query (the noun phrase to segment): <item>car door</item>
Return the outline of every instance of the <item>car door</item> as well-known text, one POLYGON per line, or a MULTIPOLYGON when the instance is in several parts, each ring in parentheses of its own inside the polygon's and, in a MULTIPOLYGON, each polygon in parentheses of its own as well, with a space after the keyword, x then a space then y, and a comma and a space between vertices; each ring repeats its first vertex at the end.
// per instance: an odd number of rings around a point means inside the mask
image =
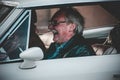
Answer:
MULTIPOLYGON (((57 80, 89 80, 119 80, 120 78, 119 76, 120 72, 120 54, 115 54, 113 55, 94 56, 78 57, 69 58, 55 59, 47 60, 43 60, 35 61, 35 66, 37 67, 31 68, 21 68, 21 66, 23 62, 6 63, 0 64, 1 72, 1 74, 0 75, 2 80, 29 80, 40 80, 38 79, 45 80, 50 80, 48 79, 57 80)), ((92 32, 97 35, 97 33, 98 32, 94 32, 94 28, 92 32)), ((94 36, 94 37, 98 37, 100 35, 96 36, 98 35, 94 36)), ((109 31, 109 29, 105 30, 108 31, 109 31)), ((85 31, 86 32, 88 31, 89 34, 89 32, 88 30, 85 31)), ((34 53, 35 55, 35 52, 31 52, 34 53)), ((30 54, 29 52, 28 57, 30 54)), ((103 30, 102 32, 104 32, 103 30)))
MULTIPOLYGON (((12 50, 9 54, 10 57, 5 57, 5 60, 2 60, 0 63, 0 80, 119 80, 120 78, 120 54, 109 55, 95 56, 77 57, 69 58, 55 59, 47 60, 43 60, 35 61, 35 67, 33 68, 21 69, 21 65, 24 61, 19 58, 19 54, 20 54, 26 50, 26 49, 29 50, 28 48, 30 28, 31 8, 32 7, 36 8, 38 9, 38 2, 36 7, 36 3, 33 3, 34 1, 32 2, 28 2, 26 6, 24 3, 22 7, 22 5, 19 6, 21 7, 14 10, 17 11, 21 10, 19 15, 15 17, 15 20, 12 19, 17 12, 13 13, 11 18, 9 17, 6 23, 12 21, 9 26, 9 28, 1 35, 3 35, 0 40, 2 44, 0 47, 0 52, 4 54, 5 53, 7 53, 7 49, 9 53, 9 48, 15 50, 12 50), (33 2, 32 6, 29 6, 27 5, 33 2), (8 43, 14 43, 12 44, 8 45, 8 43), (15 45, 14 47, 13 44, 15 44, 15 45), (15 43, 15 42, 17 43, 16 45, 15 43)), ((89 29, 84 31, 84 37, 88 39, 89 40, 93 41, 93 39, 97 39, 96 43, 97 42, 101 40, 105 40, 106 37, 109 32, 112 28, 113 27, 107 27, 107 28, 103 26, 103 28, 100 28, 96 27, 96 29, 89 29)), ((47 6, 49 4, 49 0, 47 4, 47 5, 40 7, 40 9, 48 8, 50 8, 51 7, 47 6)), ((60 5, 58 2, 59 7, 61 4, 64 4, 64 0, 62 3, 60 0, 60 5)), ((71 5, 68 0, 67 0, 66 4, 71 5)), ((50 4, 52 8, 54 4, 50 4)), ((2 31, 3 30, 0 26, 0 30, 2 31)), ((71 1, 74 3, 77 3, 73 1, 71 1)), ((50 3, 52 2, 54 1, 50 1, 50 3)), ((36 54, 35 52, 32 53, 36 54)), ((87 1, 88 3, 90 2, 88 1, 87 1)), ((41 3, 40 3, 41 5, 43 4, 41 3)))
POLYGON ((18 67, 22 64, 20 63, 21 62, 17 63, 1 64, 0 66, 1 70, 1 76, 2 80, 22 80, 35 80, 50 80, 48 79, 57 80, 76 80, 109 80, 118 80, 120 79, 119 75, 120 75, 120 57, 119 53, 117 56, 117 54, 115 55, 108 55, 100 56, 84 57, 68 58, 62 59, 46 60, 36 61, 36 67, 32 69, 21 69, 18 67))

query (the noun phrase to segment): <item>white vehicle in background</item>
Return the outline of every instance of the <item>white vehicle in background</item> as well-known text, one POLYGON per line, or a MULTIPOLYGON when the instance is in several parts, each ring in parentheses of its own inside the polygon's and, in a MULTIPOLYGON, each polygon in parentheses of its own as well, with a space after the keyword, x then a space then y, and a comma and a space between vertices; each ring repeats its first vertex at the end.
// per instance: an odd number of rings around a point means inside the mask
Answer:
MULTIPOLYGON (((120 80, 120 54, 118 53, 111 55, 92 56, 80 57, 64 58, 58 59, 42 60, 44 56, 44 55, 41 49, 37 47, 33 46, 34 47, 29 48, 30 43, 30 35, 31 25, 33 17, 31 16, 33 10, 37 12, 37 20, 39 20, 37 25, 42 26, 40 30, 38 31, 43 32, 42 29, 47 29, 47 24, 49 19, 53 13, 51 13, 57 10, 57 9, 61 7, 68 6, 77 7, 77 8, 81 7, 84 9, 83 12, 85 12, 85 11, 84 7, 91 7, 95 6, 94 9, 86 9, 87 13, 85 14, 90 14, 91 10, 92 10, 96 13, 92 15, 95 16, 97 11, 94 11, 94 10, 103 9, 107 15, 103 15, 103 14, 98 18, 94 19, 100 23, 99 27, 96 22, 90 27, 85 28, 84 32, 84 36, 88 41, 91 45, 97 43, 98 43, 102 44, 106 39, 111 29, 113 29, 115 24, 120 21, 120 1, 118 0, 7 0, 1 0, 0 3, 0 80, 120 80), (103 24, 105 21, 104 21, 102 22, 99 21, 103 16, 106 21, 106 22, 108 24, 103 24), (44 14, 44 16, 39 16, 38 14, 44 14), (105 16, 111 16, 111 20, 110 17, 106 19, 105 19, 107 17, 105 16), (44 12, 47 11, 47 14, 41 13, 44 12)), ((38 34, 42 36, 42 33, 38 34)))

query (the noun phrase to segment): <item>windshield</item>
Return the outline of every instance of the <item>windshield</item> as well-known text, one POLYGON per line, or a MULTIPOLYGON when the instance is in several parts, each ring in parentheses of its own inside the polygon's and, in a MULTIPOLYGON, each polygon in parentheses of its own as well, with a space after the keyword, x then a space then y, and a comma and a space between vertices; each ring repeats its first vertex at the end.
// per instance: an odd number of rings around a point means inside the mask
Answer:
POLYGON ((0 25, 2 21, 6 18, 13 8, 11 7, 6 6, 2 5, 0 5, 0 25))

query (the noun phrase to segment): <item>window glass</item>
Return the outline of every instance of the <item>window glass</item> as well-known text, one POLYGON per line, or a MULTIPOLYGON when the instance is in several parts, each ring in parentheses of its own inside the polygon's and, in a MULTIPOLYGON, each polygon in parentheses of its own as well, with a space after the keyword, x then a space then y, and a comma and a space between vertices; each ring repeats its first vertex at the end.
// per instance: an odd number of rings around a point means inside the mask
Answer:
MULTIPOLYGON (((76 8, 77 8, 77 9, 81 14, 84 18, 85 22, 85 29, 88 29, 95 28, 108 26, 108 27, 112 26, 117 23, 119 22, 120 18, 119 13, 120 15, 120 9, 119 11, 120 5, 118 4, 109 4, 105 3, 107 4, 100 4, 102 5, 98 4, 89 5, 85 5, 71 6, 76 8)), ((59 7, 57 8, 42 9, 38 9, 37 7, 36 11, 37 15, 37 20, 36 25, 38 29, 38 33, 41 34, 45 33, 45 32, 49 31, 48 28, 48 22, 53 15, 59 8, 59 7)))
POLYGON ((14 33, 12 31, 13 34, 6 40, 4 42, 1 48, 0 49, 0 60, 3 61, 13 61, 11 60, 15 61, 15 59, 19 59, 19 54, 26 49, 28 44, 27 45, 28 41, 27 43, 28 39, 27 41, 28 37, 28 30, 29 18, 27 15, 27 18, 23 19, 21 22, 21 24, 18 29, 16 29, 14 33))

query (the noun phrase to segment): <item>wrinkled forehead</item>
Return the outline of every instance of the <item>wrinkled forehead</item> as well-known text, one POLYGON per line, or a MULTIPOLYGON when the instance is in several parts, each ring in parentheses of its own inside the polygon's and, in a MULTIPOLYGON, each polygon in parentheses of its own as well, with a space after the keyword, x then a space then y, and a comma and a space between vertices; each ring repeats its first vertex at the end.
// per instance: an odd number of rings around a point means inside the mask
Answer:
POLYGON ((52 20, 57 20, 61 18, 64 18, 65 20, 66 17, 64 12, 56 12, 51 19, 52 20))

